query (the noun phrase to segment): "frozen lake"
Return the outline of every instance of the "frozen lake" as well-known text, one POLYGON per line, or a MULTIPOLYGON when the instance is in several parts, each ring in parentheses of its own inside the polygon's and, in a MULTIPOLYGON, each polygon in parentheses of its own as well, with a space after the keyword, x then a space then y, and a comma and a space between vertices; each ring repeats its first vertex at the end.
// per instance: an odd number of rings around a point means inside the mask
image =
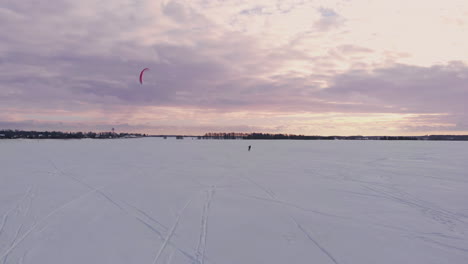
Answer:
POLYGON ((468 263, 468 142, 388 141, 286 141, 208 140, 144 138, 105 140, 0 140, 0 263, 68 264, 101 263, 123 264, 184 263, 230 264, 267 263, 382 264, 413 263, 468 263))

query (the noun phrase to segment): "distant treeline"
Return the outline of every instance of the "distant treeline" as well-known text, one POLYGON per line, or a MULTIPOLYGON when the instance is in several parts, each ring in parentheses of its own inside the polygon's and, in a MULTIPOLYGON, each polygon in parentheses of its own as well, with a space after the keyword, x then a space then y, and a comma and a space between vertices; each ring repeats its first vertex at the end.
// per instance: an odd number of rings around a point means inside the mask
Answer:
MULTIPOLYGON (((228 140, 237 139, 242 139, 247 140, 254 139, 277 140, 435 140, 458 141, 468 141, 468 135, 437 135, 415 136, 316 136, 318 135, 312 136, 288 134, 254 133, 240 133, 233 132, 229 133, 206 133, 205 135, 196 137, 199 139, 224 139, 228 140)), ((147 134, 135 133, 94 132, 72 132, 50 131, 33 131, 11 130, 0 130, 0 139, 28 138, 33 139, 71 139, 94 138, 98 139, 119 138, 126 138, 147 137, 147 134)), ((177 136, 178 139, 183 139, 184 136, 177 136)), ((164 136, 166 139, 168 136, 164 136)))
POLYGON ((71 132, 49 131, 33 131, 11 130, 0 130, 0 139, 26 138, 33 139, 71 139, 94 138, 100 139, 109 138, 124 138, 143 137, 147 134, 129 133, 100 132, 71 132))
POLYGON ((468 141, 468 135, 438 135, 416 136, 308 136, 304 135, 284 134, 256 133, 236 133, 232 132, 230 133, 207 133, 203 136, 197 138, 202 139, 257 139, 280 140, 347 140, 455 140, 464 140, 468 141))

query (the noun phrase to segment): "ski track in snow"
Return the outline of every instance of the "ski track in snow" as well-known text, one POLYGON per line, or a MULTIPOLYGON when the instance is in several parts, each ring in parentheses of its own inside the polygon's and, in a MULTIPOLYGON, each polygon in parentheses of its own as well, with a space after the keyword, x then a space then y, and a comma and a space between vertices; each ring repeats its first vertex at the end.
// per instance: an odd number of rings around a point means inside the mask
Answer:
MULTIPOLYGON (((323 216, 356 221, 362 220, 361 216, 353 217, 344 217, 302 207, 300 201, 296 204, 283 200, 273 191, 276 183, 244 173, 236 178, 248 182, 247 187, 254 187, 254 195, 246 194, 231 188, 233 184, 223 185, 204 184, 195 179, 191 179, 203 188, 197 209, 197 219, 193 231, 197 231, 199 225, 198 242, 193 236, 194 243, 189 246, 178 247, 177 242, 181 236, 186 237, 180 230, 190 214, 184 212, 192 211, 190 205, 195 197, 189 197, 183 207, 178 210, 171 225, 167 226, 158 220, 158 210, 152 216, 150 210, 146 211, 121 199, 117 192, 109 191, 88 184, 88 177, 77 173, 63 171, 58 168, 53 161, 49 160, 56 170, 48 173, 67 178, 88 188, 80 191, 88 191, 66 201, 40 219, 28 219, 36 207, 36 202, 31 194, 34 188, 30 187, 24 195, 10 203, 15 205, 3 214, 0 224, 0 240, 5 248, 0 248, 0 264, 31 262, 28 255, 34 245, 25 249, 45 228, 62 219, 58 213, 65 209, 69 212, 77 202, 91 195, 95 198, 101 196, 103 207, 124 212, 118 216, 129 217, 146 232, 157 237, 156 246, 150 253, 148 261, 153 260, 153 264, 160 263, 170 264, 179 257, 187 263, 202 264, 212 262, 206 255, 208 232, 213 224, 209 225, 210 211, 216 191, 221 194, 223 188, 237 195, 267 203, 273 206, 283 207, 280 211, 298 236, 304 236, 302 243, 314 250, 313 254, 325 257, 325 262, 339 264, 340 256, 331 254, 334 250, 330 241, 320 241, 312 225, 307 225, 307 218, 302 219, 299 212, 309 212, 323 216), (8 237, 8 241, 2 240, 2 236, 8 237), (156 257, 152 257, 157 249, 156 257)), ((354 179, 352 175, 347 173, 345 165, 342 174, 340 169, 335 177, 322 177, 343 183, 347 181, 356 183, 353 190, 335 190, 341 192, 360 196, 393 205, 415 214, 423 222, 430 222, 427 227, 439 226, 443 228, 428 229, 423 226, 414 230, 407 226, 397 226, 399 222, 386 225, 372 219, 366 219, 368 225, 398 231, 400 237, 407 237, 420 244, 432 249, 457 254, 468 254, 468 248, 464 245, 466 231, 468 231, 468 215, 448 210, 437 204, 436 200, 422 200, 415 193, 402 191, 397 184, 391 184, 392 176, 402 176, 394 171, 386 171, 385 175, 372 175, 376 182, 354 179)), ((366 166, 371 167, 383 165, 393 169, 391 156, 368 161, 366 166)), ((427 175, 417 175, 418 177, 431 178, 452 182, 468 183, 462 179, 449 179, 427 175)), ((410 157, 418 161, 428 161, 426 157, 410 157)), ((212 178, 208 177, 205 179, 209 184, 212 178)))
POLYGON ((73 176, 73 175, 68 174, 59 169, 53 161, 54 160, 49 159, 49 161, 55 169, 56 170, 55 174, 57 174, 60 176, 66 177, 71 179, 85 186, 90 189, 95 190, 97 190, 98 189, 93 186, 92 186, 78 178, 73 176))
MULTIPOLYGON (((167 243, 172 246, 174 250, 175 250, 180 253, 186 257, 191 261, 196 261, 196 257, 187 252, 179 247, 171 241, 167 243)), ((156 229, 151 225, 140 218, 137 218, 138 222, 139 221, 148 228, 159 237, 162 242, 166 241, 165 240, 165 237, 160 231, 156 229)))
MULTIPOLYGON (((153 262, 153 264, 157 263, 167 245, 169 244, 174 246, 177 250, 190 259, 195 263, 204 263, 205 257, 206 245, 208 212, 212 197, 214 195, 215 187, 211 185, 210 190, 211 194, 209 194, 202 213, 202 224, 199 241, 196 252, 196 257, 194 257, 182 250, 172 243, 170 240, 174 234, 180 220, 181 215, 186 208, 191 203, 192 199, 188 201, 178 214, 175 222, 165 239, 153 262)), ((79 179, 70 175, 68 175, 63 172, 51 161, 57 172, 64 176, 69 177, 95 191, 105 197, 110 202, 126 213, 133 216, 140 222, 149 228, 159 236, 162 235, 160 231, 150 224, 134 214, 130 213, 117 202, 102 191, 98 190, 94 187, 79 179)), ((316 213, 328 216, 339 217, 339 216, 324 213, 313 210, 305 209, 295 205, 289 204, 278 199, 275 192, 268 188, 245 176, 241 176, 241 178, 254 185, 268 195, 272 199, 263 199, 268 201, 277 203, 287 207, 288 206, 292 206, 298 209, 316 213)), ((288 215, 293 221, 301 232, 310 240, 325 254, 336 264, 339 264, 332 255, 326 250, 315 240, 312 237, 297 221, 294 217, 289 214, 288 215)), ((159 224, 159 222, 154 220, 155 222, 159 224)), ((143 214, 147 216, 149 216, 145 213, 143 214)))
MULTIPOLYGON (((58 168, 52 160, 50 160, 56 170, 60 174, 65 177, 68 177, 74 180, 90 189, 95 191, 98 193, 122 211, 129 215, 133 216, 135 218, 149 227, 154 231, 158 230, 144 220, 143 220, 135 214, 131 213, 115 200, 116 199, 111 198, 109 194, 107 194, 103 191, 81 180, 58 169, 58 168)), ((142 214, 165 229, 166 231, 168 227, 166 227, 158 221, 142 210, 122 200, 121 202, 142 214)))
POLYGON ((344 180, 363 184, 361 185, 362 189, 367 190, 369 193, 364 193, 349 191, 337 190, 341 192, 364 196, 386 199, 404 205, 417 209, 430 218, 448 227, 449 231, 454 231, 457 222, 467 227, 466 216, 461 213, 455 213, 437 206, 431 203, 418 198, 411 194, 402 190, 401 190, 390 184, 386 184, 381 182, 373 182, 346 178, 344 180))
MULTIPOLYGON (((27 197, 30 197, 30 194, 33 188, 34 187, 30 186, 24 195, 19 199, 15 205, 6 212, 4 214, 2 217, 2 223, 0 226, 0 237, 4 230, 7 220, 9 216, 16 208, 17 211, 19 207, 27 197)), ((29 209, 28 210, 29 212, 29 209)))
POLYGON ((430 218, 435 221, 446 226, 450 230, 454 232, 458 222, 458 224, 467 225, 462 218, 456 214, 444 209, 438 207, 434 205, 415 197, 410 194, 394 188, 385 188, 388 190, 385 190, 382 188, 363 186, 363 188, 369 191, 376 193, 383 198, 417 209, 430 218))
POLYGON ((120 200, 128 206, 136 211, 142 215, 146 218, 160 226, 164 231, 167 231, 168 229, 166 226, 159 221, 157 220, 149 214, 143 210, 133 205, 122 200, 120 200))
POLYGON ((30 194, 28 197, 29 197, 29 201, 26 208, 26 212, 24 214, 25 216, 29 216, 32 203, 33 198, 30 194))
POLYGON ((458 236, 452 236, 445 234, 434 232, 424 232, 416 231, 411 229, 399 227, 400 226, 395 226, 373 222, 369 224, 371 224, 376 227, 394 230, 394 231, 398 231, 402 233, 402 235, 408 235, 409 237, 413 237, 417 238, 430 236, 443 239, 449 239, 457 241, 463 241, 463 238, 458 236))
POLYGON ((96 190, 99 194, 105 198, 111 203, 121 210, 122 211, 129 215, 130 215, 129 211, 125 209, 118 203, 113 199, 103 192, 101 191, 96 190))
MULTIPOLYGON (((139 216, 130 212, 119 204, 116 200, 103 193, 101 193, 104 197, 121 210, 127 214, 136 218, 136 220, 144 225, 148 228, 160 238, 163 242, 172 246, 179 252, 192 261, 196 259, 196 258, 184 250, 179 247, 171 241, 166 241, 167 237, 165 238, 160 230, 159 230, 139 216)), ((152 220, 154 218, 148 217, 152 220)), ((154 220, 158 223, 160 223, 158 221, 154 220)), ((163 232, 167 232, 167 229, 163 232)), ((139 211, 138 208, 137 211, 139 211)))
POLYGON ((241 178, 246 180, 260 189, 264 192, 271 198, 276 201, 278 201, 278 199, 276 197, 276 193, 275 193, 271 190, 261 185, 255 181, 247 177, 243 176, 241 178))
MULTIPOLYGON (((21 214, 22 212, 23 216, 28 216, 29 214, 32 201, 32 197, 31 194, 33 187, 31 186, 27 191, 17 202, 15 206, 5 213, 2 221, 2 225, 0 229, 0 234, 1 234, 4 227, 10 214, 15 210, 17 215, 21 214), (29 201, 26 205, 26 209, 25 211, 21 210, 22 205, 26 199, 29 197, 29 201)), ((24 223, 25 222, 21 223, 17 230, 13 239, 10 244, 10 247, 12 247, 18 239, 24 227, 24 223)), ((6 253, 4 258, 3 259, 3 263, 6 263, 8 256, 9 253, 6 253)))
MULTIPOLYGON (((164 238, 164 237, 161 231, 160 231, 152 225, 137 215, 132 213, 121 205, 114 199, 110 197, 106 194, 101 191, 99 193, 125 213, 128 215, 132 216, 137 219, 136 220, 144 225, 152 231, 159 236, 159 237, 163 242, 172 246, 179 252, 192 261, 196 259, 196 258, 184 250, 179 247, 171 241, 166 241, 167 238, 164 238)), ((158 223, 160 223, 158 221, 154 220, 158 223)), ((128 203, 122 202, 126 204, 128 203)), ((141 210, 136 209, 139 211, 141 210)), ((149 217, 152 219, 154 218, 149 217)), ((166 230, 164 231, 167 231, 167 227, 166 230)))
MULTIPOLYGON (((22 229, 24 225, 25 224, 21 224, 17 230, 15 236, 12 241, 10 245, 10 247, 16 242, 22 229)), ((8 257, 9 253, 8 255, 7 253, 3 259, 3 264, 6 264, 8 257)))
POLYGON ((190 203, 191 203, 192 199, 189 199, 184 206, 178 213, 176 217, 175 221, 164 241, 162 246, 160 248, 153 262, 153 264, 156 264, 161 255, 172 237, 173 236, 178 225, 180 220, 180 218, 183 213, 190 203))
MULTIPOLYGON (((322 252, 335 264, 339 264, 339 263, 331 253, 327 250, 316 240, 313 237, 303 226, 299 224, 297 220, 288 212, 286 212, 287 216, 293 221, 298 229, 322 252)), ((247 177, 243 177, 241 178, 245 179, 265 192, 270 198, 278 203, 282 204, 282 202, 276 198, 276 193, 253 180, 247 177)))
POLYGON ((422 236, 420 236, 416 237, 423 240, 423 241, 437 245, 441 247, 453 250, 460 251, 464 253, 468 253, 468 249, 467 248, 463 248, 450 245, 433 240, 433 239, 422 236))
POLYGON ((206 243, 207 239, 208 225, 208 219, 211 203, 216 190, 216 186, 212 186, 209 190, 206 191, 207 196, 203 209, 201 220, 201 224, 199 241, 197 247, 197 254, 196 252, 197 259, 197 263, 203 264, 205 259, 206 243))
MULTIPOLYGON (((429 202, 420 199, 409 193, 403 191, 391 186, 370 184, 372 187, 364 185, 363 188, 364 189, 377 194, 376 197, 386 199, 418 210, 425 216, 434 221, 444 226, 449 230, 453 232, 457 232, 459 235, 464 234, 464 230, 456 230, 462 228, 466 228, 467 225, 465 221, 464 216, 439 207, 429 202)), ((464 240, 460 237, 434 232, 420 232, 387 225, 375 224, 375 225, 402 231, 407 234, 412 234, 411 238, 416 238, 428 243, 447 249, 455 250, 460 252, 467 253, 468 249, 456 246, 450 245, 446 243, 435 240, 436 239, 450 239, 454 241, 464 240)))
MULTIPOLYGON (((71 175, 65 173, 59 169, 51 159, 50 161, 58 173, 63 176, 71 178, 77 182, 85 186, 91 190, 91 191, 96 192, 103 196, 107 200, 128 215, 133 216, 137 221, 141 223, 148 228, 162 239, 164 244, 168 244, 172 246, 179 252, 186 257, 192 261, 196 261, 196 257, 193 256, 170 241, 166 241, 167 237, 165 238, 159 230, 136 214, 132 213, 126 209, 114 199, 110 197, 110 195, 99 189, 98 189, 91 185, 71 175)), ((166 230, 167 232, 168 228, 142 210, 124 201, 120 201, 133 209, 136 210, 146 217, 150 219, 154 222, 161 226, 166 230)))
POLYGON ((336 264, 338 264, 337 260, 334 258, 332 254, 328 251, 310 235, 311 234, 291 216, 290 217, 295 223, 301 232, 305 234, 307 238, 311 241, 324 253, 336 264))
POLYGON ((15 243, 8 248, 0 257, 0 260, 4 258, 23 241, 32 232, 41 224, 46 223, 48 219, 71 204, 86 197, 95 192, 94 190, 85 193, 67 202, 61 206, 52 211, 44 217, 35 223, 29 230, 25 232, 21 238, 15 243))
POLYGON ((261 197, 253 195, 245 194, 231 190, 229 191, 238 195, 252 199, 259 200, 265 202, 273 203, 299 210, 304 212, 308 212, 318 214, 324 216, 331 217, 348 220, 352 218, 346 217, 323 212, 316 210, 304 208, 295 204, 284 201, 278 199, 261 197))

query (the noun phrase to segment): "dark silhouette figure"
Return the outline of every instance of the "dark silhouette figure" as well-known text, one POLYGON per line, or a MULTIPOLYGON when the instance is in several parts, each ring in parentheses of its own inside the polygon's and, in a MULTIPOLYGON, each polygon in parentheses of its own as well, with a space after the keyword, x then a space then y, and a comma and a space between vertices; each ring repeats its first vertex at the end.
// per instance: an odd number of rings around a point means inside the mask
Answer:
POLYGON ((251 149, 251 145, 248 146, 248 151, 252 150, 251 149))

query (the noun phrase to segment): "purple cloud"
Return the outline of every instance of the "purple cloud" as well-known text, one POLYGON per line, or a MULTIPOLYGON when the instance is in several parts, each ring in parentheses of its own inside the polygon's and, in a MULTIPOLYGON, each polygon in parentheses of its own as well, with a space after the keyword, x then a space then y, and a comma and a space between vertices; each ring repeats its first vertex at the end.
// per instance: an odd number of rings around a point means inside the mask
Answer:
POLYGON ((319 30, 323 31, 327 31, 333 28, 339 27, 339 26, 343 25, 344 21, 345 21, 343 17, 342 17, 332 9, 330 8, 326 8, 322 7, 317 10, 318 12, 321 16, 320 21, 316 22, 316 26, 319 30))
POLYGON ((398 65, 388 68, 377 69, 370 72, 356 71, 336 76, 333 80, 333 84, 328 88, 319 92, 318 96, 327 100, 341 100, 362 104, 356 106, 355 111, 365 110, 362 106, 370 105, 379 106, 380 110, 375 108, 371 111, 393 113, 435 113, 444 114, 444 116, 430 116, 432 123, 450 122, 456 125, 455 130, 467 130, 468 113, 466 103, 468 99, 468 67, 460 62, 452 62, 446 65, 437 65, 430 67, 424 67, 404 65, 398 65))
MULTIPOLYGON (((365 71, 351 69, 344 73, 340 66, 345 63, 364 69, 370 69, 360 58, 374 53, 373 49, 352 44, 339 43, 320 54, 307 53, 295 40, 344 25, 345 18, 332 8, 315 9, 320 15, 320 20, 291 42, 273 47, 263 45, 262 38, 227 29, 209 18, 202 12, 179 1, 169 1, 162 5, 152 6, 147 2, 106 3, 106 7, 81 5, 71 0, 38 3, 32 0, 16 1, 7 0, 0 9, 0 107, 4 126, 20 119, 29 120, 21 109, 44 111, 104 112, 110 114, 140 107, 163 107, 213 109, 220 113, 243 111, 327 113, 383 113, 446 114, 427 121, 436 123, 442 120, 455 124, 459 130, 466 129, 468 122, 466 112, 468 67, 462 63, 424 67, 399 64, 389 67, 365 71), (145 74, 145 85, 139 85, 138 72, 145 67, 152 69, 145 74)), ((247 16, 266 13, 263 7, 254 5, 240 12, 247 16)), ((276 10, 289 10, 287 5, 276 10)))

